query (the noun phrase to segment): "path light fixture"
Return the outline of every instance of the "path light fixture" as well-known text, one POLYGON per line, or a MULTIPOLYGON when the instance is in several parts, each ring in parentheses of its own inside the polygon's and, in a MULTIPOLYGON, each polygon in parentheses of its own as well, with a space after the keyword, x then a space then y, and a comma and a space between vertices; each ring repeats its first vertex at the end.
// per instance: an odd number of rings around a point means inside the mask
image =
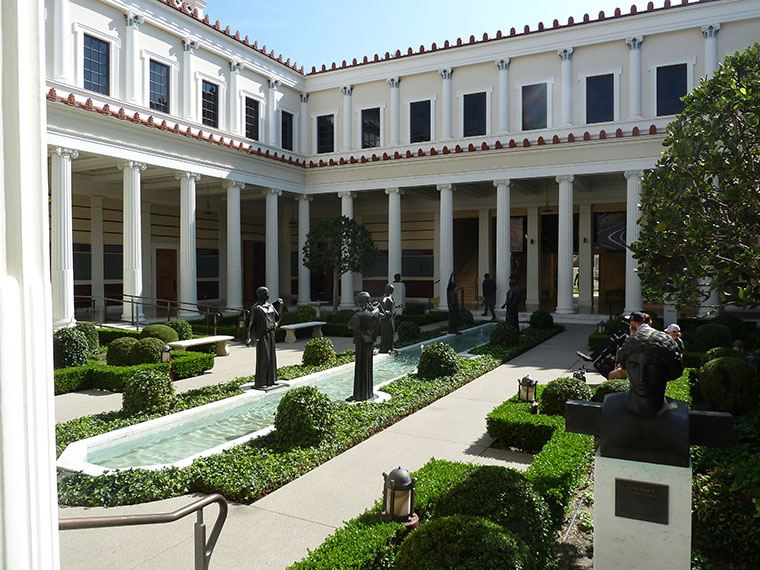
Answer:
POLYGON ((398 467, 389 473, 383 473, 384 480, 383 495, 383 510, 381 514, 385 519, 394 520, 403 524, 409 529, 416 529, 419 525, 419 516, 414 512, 415 502, 415 489, 416 479, 412 478, 407 470, 398 467))
POLYGON ((606 325, 605 321, 601 320, 597 323, 597 328, 596 332, 602 334, 606 333, 606 325))
POLYGON ((531 375, 528 375, 518 380, 519 384, 519 400, 523 402, 536 402, 536 387, 539 381, 532 379, 531 375))
POLYGON ((171 353, 172 349, 169 345, 164 345, 161 349, 161 357, 160 359, 161 363, 169 363, 171 360, 171 353))

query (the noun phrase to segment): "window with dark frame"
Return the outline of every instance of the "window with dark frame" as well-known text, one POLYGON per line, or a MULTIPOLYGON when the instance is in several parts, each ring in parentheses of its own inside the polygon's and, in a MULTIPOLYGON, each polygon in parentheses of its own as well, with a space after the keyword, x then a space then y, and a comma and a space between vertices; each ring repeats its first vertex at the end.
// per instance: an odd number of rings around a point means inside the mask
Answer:
POLYGON ((431 131, 430 116, 431 102, 429 100, 410 103, 409 109, 410 117, 410 143, 431 141, 431 131))
POLYGON ((687 63, 658 67, 656 74, 656 94, 657 116, 673 115, 681 112, 684 108, 684 104, 681 98, 687 94, 687 63))
POLYGON ((377 147, 381 146, 380 133, 380 108, 371 108, 361 110, 361 140, 363 149, 377 147))
POLYGON ((203 79, 202 84, 202 124, 217 128, 218 126, 219 104, 219 86, 203 79))
POLYGON ((614 78, 613 74, 586 77, 586 123, 610 122, 614 120, 614 78))
POLYGON ((522 88, 522 130, 530 130, 541 129, 547 127, 547 83, 540 83, 532 85, 524 85, 522 88))
POLYGON ((334 117, 331 113, 330 115, 317 116, 317 153, 330 153, 334 152, 334 117))
POLYGON ((463 106, 463 137, 486 135, 486 110, 487 101, 485 92, 477 93, 464 95, 463 106))
POLYGON ((84 88, 101 94, 108 95, 110 90, 109 71, 109 62, 110 44, 97 38, 84 34, 84 88))
POLYGON ((169 66, 150 59, 149 98, 149 102, 150 108, 156 110, 167 113, 170 113, 169 85, 169 66))
POLYGON ((245 136, 250 139, 259 140, 259 101, 249 97, 245 97, 245 136))
POLYGON ((283 149, 293 151, 293 144, 294 118, 293 114, 287 111, 281 110, 281 145, 283 149))

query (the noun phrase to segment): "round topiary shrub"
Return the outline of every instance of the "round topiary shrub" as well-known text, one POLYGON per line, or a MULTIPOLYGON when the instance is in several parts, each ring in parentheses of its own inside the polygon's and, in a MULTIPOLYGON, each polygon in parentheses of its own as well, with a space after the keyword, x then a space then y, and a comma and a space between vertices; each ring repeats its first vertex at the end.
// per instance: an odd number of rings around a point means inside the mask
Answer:
POLYGON ((548 329, 553 327, 553 318, 551 314, 545 311, 539 309, 539 310, 534 311, 531 315, 529 323, 531 327, 539 329, 548 329))
POLYGON ((129 361, 131 365, 145 364, 160 363, 161 350, 165 343, 160 338, 148 337, 137 340, 130 350, 129 361))
POLYGON ((696 331, 694 337, 694 348, 698 351, 706 351, 712 348, 730 346, 732 339, 731 329, 724 325, 711 323, 700 326, 696 331))
POLYGON ((459 369, 459 365, 456 353, 451 346, 440 342, 435 342, 424 347, 420 356, 418 364, 418 374, 423 378, 431 379, 451 376, 457 373, 459 369))
POLYGON ((501 322, 495 325, 490 336, 490 343, 494 345, 503 346, 516 346, 519 341, 519 329, 513 325, 501 322))
POLYGON ((702 358, 702 366, 708 362, 717 358, 727 357, 730 358, 742 358, 740 354, 731 347, 722 346, 712 348, 707 351, 702 358))
POLYGON ((121 337, 115 339, 109 344, 106 356, 106 361, 108 365, 117 366, 130 366, 130 353, 132 348, 138 341, 138 339, 131 337, 121 337))
POLYGON ((82 332, 72 327, 56 330, 53 336, 54 368, 59 368, 81 366, 87 364, 90 350, 87 339, 82 332))
POLYGON ((474 324, 474 318, 471 311, 464 309, 460 309, 458 313, 458 325, 470 325, 474 324))
POLYGON ((699 370, 699 385, 704 402, 709 409, 731 413, 736 416, 744 415, 757 407, 758 382, 755 368, 745 360, 732 357, 721 357, 708 362, 699 370))
POLYGON ((604 382, 597 387, 590 401, 599 402, 603 402, 605 396, 608 394, 628 391, 630 387, 630 382, 626 379, 611 379, 604 382))
POLYGON ((529 551, 525 544, 501 526, 484 518, 464 515, 456 515, 434 519, 408 535, 397 552, 394 569, 399 570, 442 569, 448 568, 460 570, 490 570, 498 568, 520 570, 528 569, 529 551))
POLYGON ((311 338, 306 344, 302 356, 302 364, 306 365, 321 366, 333 363, 336 359, 336 353, 332 342, 329 338, 323 337, 311 338))
POLYGON ((530 544, 533 554, 529 567, 541 570, 550 567, 553 540, 551 512, 544 498, 539 495, 521 473, 515 470, 497 466, 481 466, 460 483, 447 492, 437 503, 435 514, 439 516, 462 515, 481 516, 503 527, 524 543, 530 544))
POLYGON ((166 325, 174 330, 177 334, 179 340, 187 340, 192 338, 193 336, 192 326, 185 320, 178 319, 176 320, 168 321, 166 325))
POLYGON ((612 335, 620 333, 627 333, 630 327, 629 323, 623 320, 619 319, 611 319, 606 322, 606 329, 608 334, 612 335))
POLYGON ((170 372, 162 370, 153 369, 137 371, 126 380, 122 397, 122 406, 124 411, 129 414, 137 414, 142 413, 151 414, 168 412, 173 408, 176 398, 174 386, 171 381, 170 372))
POLYGON ((720 324, 729 327, 733 339, 739 339, 743 336, 744 328, 744 321, 736 316, 724 313, 717 316, 712 320, 712 324, 720 324))
POLYGON ((560 377, 548 383, 541 396, 540 409, 541 413, 552 415, 564 415, 565 411, 565 404, 567 400, 578 400, 587 401, 591 400, 592 394, 591 390, 585 382, 579 379, 566 377, 560 377))
POLYGON ((91 354, 97 351, 99 347, 99 336, 96 327, 90 323, 84 322, 80 322, 75 325, 75 329, 83 333, 88 343, 89 351, 91 354))
POLYGON ((303 305, 298 307, 296 311, 299 322, 308 322, 316 320, 316 311, 314 307, 309 305, 303 305))
POLYGON ((179 340, 178 333, 174 328, 161 324, 146 325, 141 332, 140 338, 156 338, 161 340, 165 344, 171 342, 175 342, 179 340))
POLYGON ((401 321, 396 328, 398 335, 398 340, 401 342, 409 342, 417 340, 421 337, 421 330, 418 323, 410 321, 401 321))
POLYGON ((318 444, 335 424, 335 409, 328 396, 320 392, 313 386, 304 386, 290 389, 282 398, 278 406, 274 422, 275 430, 281 442, 288 447, 306 447, 318 444))

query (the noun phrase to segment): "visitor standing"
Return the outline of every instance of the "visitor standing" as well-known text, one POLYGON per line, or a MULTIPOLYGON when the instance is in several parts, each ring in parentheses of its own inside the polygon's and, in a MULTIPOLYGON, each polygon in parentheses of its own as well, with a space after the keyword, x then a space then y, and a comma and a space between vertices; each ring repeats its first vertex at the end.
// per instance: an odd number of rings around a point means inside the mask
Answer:
POLYGON ((496 282, 491 278, 489 273, 485 273, 482 285, 482 292, 484 303, 484 311, 481 316, 487 316, 490 310, 492 316, 492 320, 496 320, 495 310, 496 294, 497 289, 496 282))

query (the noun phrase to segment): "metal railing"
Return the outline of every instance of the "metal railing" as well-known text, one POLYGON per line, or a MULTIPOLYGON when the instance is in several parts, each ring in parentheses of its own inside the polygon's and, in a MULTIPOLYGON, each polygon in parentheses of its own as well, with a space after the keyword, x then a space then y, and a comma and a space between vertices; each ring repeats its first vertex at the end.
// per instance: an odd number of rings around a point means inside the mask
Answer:
POLYGON ((217 542, 228 513, 228 503, 221 494, 212 494, 170 513, 157 514, 125 515, 94 517, 68 518, 59 519, 59 530, 69 530, 159 524, 174 522, 192 513, 197 511, 197 519, 194 528, 194 570, 208 570, 212 553, 217 542), (206 541, 206 526, 203 520, 203 508, 214 502, 219 503, 219 512, 208 541, 206 541))

